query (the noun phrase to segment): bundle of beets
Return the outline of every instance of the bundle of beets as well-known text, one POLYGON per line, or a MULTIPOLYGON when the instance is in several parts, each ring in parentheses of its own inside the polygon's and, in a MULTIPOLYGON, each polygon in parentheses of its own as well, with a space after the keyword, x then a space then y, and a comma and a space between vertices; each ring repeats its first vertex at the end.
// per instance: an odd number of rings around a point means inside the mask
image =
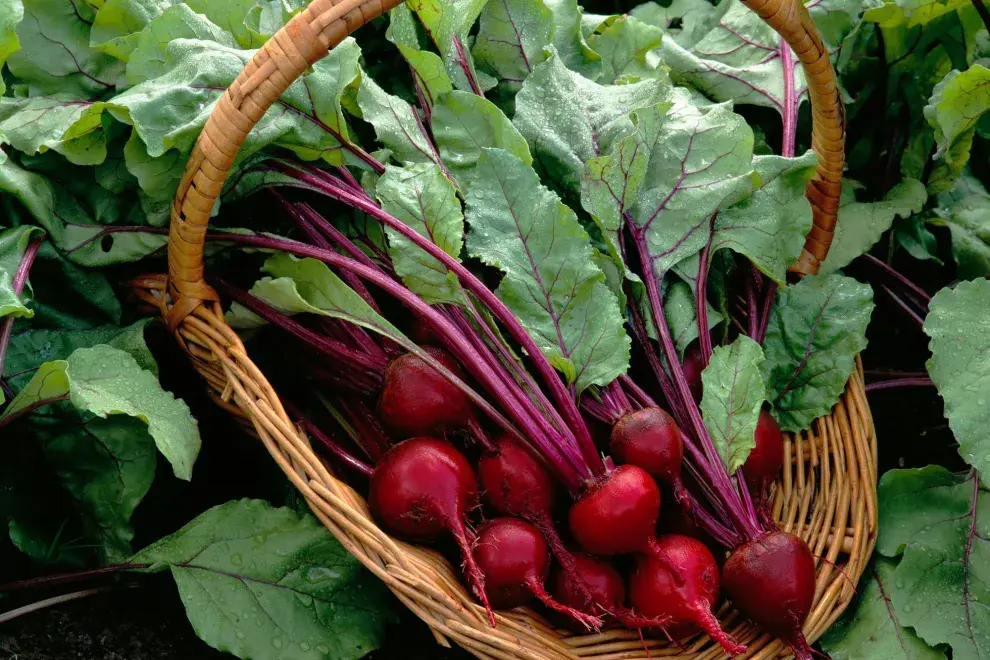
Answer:
MULTIPOLYGON (((289 408, 301 426, 366 487, 373 516, 387 531, 408 542, 427 543, 453 538, 462 557, 464 578, 495 624, 494 611, 538 601, 561 623, 593 631, 612 624, 648 630, 677 640, 704 631, 733 656, 746 650, 721 628, 713 613, 723 593, 757 625, 786 641, 801 659, 812 653, 801 631, 816 592, 813 555, 803 540, 777 529, 770 514, 770 490, 783 461, 782 433, 771 415, 763 409, 740 461, 726 461, 711 438, 699 410, 703 371, 713 352, 705 304, 698 306, 699 339, 679 354, 663 311, 658 279, 640 267, 635 277, 646 286, 643 305, 628 304, 628 321, 646 370, 579 392, 560 377, 531 332, 484 280, 489 274, 481 264, 473 270, 377 203, 345 167, 329 170, 281 160, 275 169, 292 190, 273 195, 305 240, 256 235, 218 236, 240 244, 277 252, 263 267, 269 275, 248 290, 216 276, 210 281, 234 303, 228 318, 236 328, 270 325, 298 340, 287 353, 292 374, 304 373, 316 384, 317 413, 309 401, 289 408), (314 209, 313 191, 356 209, 368 224, 384 228, 393 247, 401 242, 403 259, 416 259, 460 298, 460 304, 425 299, 409 286, 408 268, 367 229, 342 228, 314 209), (550 581, 551 555, 559 567, 550 581), (469 519, 485 520, 475 530, 469 519)), ((753 334, 766 333, 766 322, 751 305, 753 334)), ((625 228, 629 245, 643 239, 632 222, 625 228)), ((773 284, 757 282, 772 300, 773 284)), ((381 168, 386 177, 402 173, 398 168, 381 168)))

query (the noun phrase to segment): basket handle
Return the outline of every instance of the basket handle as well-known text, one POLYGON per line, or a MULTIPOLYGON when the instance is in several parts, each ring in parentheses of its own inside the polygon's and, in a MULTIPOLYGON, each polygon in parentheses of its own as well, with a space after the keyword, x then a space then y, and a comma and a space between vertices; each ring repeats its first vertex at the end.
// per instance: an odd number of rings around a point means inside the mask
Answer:
MULTIPOLYGON (((162 301, 165 320, 173 331, 204 302, 220 300, 217 294, 204 280, 203 250, 209 217, 237 154, 249 132, 293 82, 348 35, 398 4, 403 0, 315 0, 291 20, 258 51, 218 101, 192 151, 172 205, 168 249, 168 290, 171 306, 162 301)), ((816 272, 830 245, 834 230, 844 164, 845 116, 833 67, 819 33, 806 8, 797 0, 742 0, 784 38, 797 55, 806 75, 813 116, 813 147, 820 159, 816 173, 805 192, 812 206, 814 223, 799 261, 790 270, 800 275, 816 272)))

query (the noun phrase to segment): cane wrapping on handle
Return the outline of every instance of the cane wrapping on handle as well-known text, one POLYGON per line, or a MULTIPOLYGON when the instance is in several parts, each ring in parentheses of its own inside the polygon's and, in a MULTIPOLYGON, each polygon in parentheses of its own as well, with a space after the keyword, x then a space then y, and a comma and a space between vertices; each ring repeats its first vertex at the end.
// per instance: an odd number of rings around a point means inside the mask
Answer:
POLYGON ((845 141, 845 113, 834 68, 820 34, 806 7, 797 0, 742 0, 747 7, 756 13, 783 38, 797 56, 802 65, 807 82, 812 111, 812 146, 818 157, 816 174, 808 184, 806 195, 812 207, 813 223, 800 258, 790 269, 799 276, 817 273, 821 263, 825 259, 833 238, 836 224, 844 163, 845 141))

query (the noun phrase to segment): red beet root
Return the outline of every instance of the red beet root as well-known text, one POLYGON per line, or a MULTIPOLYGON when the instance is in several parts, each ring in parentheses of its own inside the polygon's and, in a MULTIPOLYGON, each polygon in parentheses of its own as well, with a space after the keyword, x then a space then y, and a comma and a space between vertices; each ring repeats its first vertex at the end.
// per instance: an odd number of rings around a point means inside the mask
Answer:
POLYGON ((718 642, 730 656, 745 652, 745 647, 736 643, 720 626, 712 611, 719 598, 719 571, 713 556, 703 543, 690 537, 678 535, 666 535, 656 539, 656 552, 638 556, 635 570, 630 577, 629 586, 630 601, 638 614, 648 617, 670 617, 670 624, 667 630, 672 636, 681 637, 702 630, 718 642))
POLYGON ((671 416, 661 408, 651 407, 626 414, 613 426, 610 448, 612 456, 620 463, 635 465, 647 471, 656 481, 668 484, 674 489, 675 495, 679 501, 683 500, 684 487, 680 478, 684 449, 681 431, 671 416))
POLYGON ((488 611, 491 624, 495 626, 495 620, 485 592, 484 576, 475 563, 472 550, 473 535, 464 524, 465 512, 476 496, 476 477, 467 459, 449 443, 435 438, 420 437, 410 439, 396 445, 383 456, 372 473, 369 496, 369 505, 375 517, 386 529, 408 541, 431 541, 445 533, 452 534, 461 549, 466 575, 475 593, 488 611))
MULTIPOLYGON (((380 419, 392 432, 401 437, 408 437, 424 435, 437 431, 452 430, 466 427, 473 418, 473 406, 468 396, 416 355, 409 353, 392 360, 386 371, 384 387, 380 396, 378 410, 380 419)), ((459 366, 449 354, 439 348, 425 347, 425 351, 458 377, 463 378, 463 373, 459 366)))
POLYGON ((481 458, 478 465, 479 481, 486 501, 498 514, 528 518, 533 515, 550 515, 555 502, 556 486, 550 474, 533 454, 520 444, 509 437, 501 436, 493 442, 494 450, 481 458))
POLYGON ((602 624, 600 619, 558 602, 543 588, 550 569, 550 557, 547 544, 540 532, 535 526, 516 518, 496 518, 484 524, 479 530, 478 541, 474 554, 476 562, 486 577, 485 589, 490 603, 500 609, 509 609, 528 603, 534 596, 548 608, 576 620, 588 629, 596 629, 602 624))
POLYGON ((648 551, 653 538, 660 509, 661 498, 659 489, 650 475, 641 468, 631 465, 621 465, 594 485, 573 504, 569 512, 569 525, 574 538, 585 551, 598 555, 607 556, 648 551))
POLYGON ((625 599, 625 587, 622 577, 608 562, 586 554, 574 554, 576 576, 570 576, 561 571, 555 576, 552 593, 558 600, 566 605, 585 612, 593 612, 598 605, 607 612, 621 607, 625 599), (574 577, 578 578, 585 586, 587 593, 583 594, 575 585, 574 577))
POLYGON ((742 469, 745 480, 750 489, 757 492, 762 491, 764 487, 775 480, 783 464, 783 439, 781 431, 777 423, 770 413, 764 410, 760 414, 756 429, 755 437, 756 443, 744 464, 742 469))
POLYGON ((701 374, 705 366, 701 355, 701 351, 698 343, 694 342, 686 348, 682 364, 682 369, 692 395, 696 402, 700 402, 703 394, 703 388, 701 374))
POLYGON ((725 592, 739 610, 763 629, 788 643, 798 659, 805 660, 812 658, 812 652, 802 632, 802 627, 812 607, 816 581, 814 560, 809 548, 802 540, 781 530, 775 530, 745 543, 730 554, 724 565, 722 575, 725 592))

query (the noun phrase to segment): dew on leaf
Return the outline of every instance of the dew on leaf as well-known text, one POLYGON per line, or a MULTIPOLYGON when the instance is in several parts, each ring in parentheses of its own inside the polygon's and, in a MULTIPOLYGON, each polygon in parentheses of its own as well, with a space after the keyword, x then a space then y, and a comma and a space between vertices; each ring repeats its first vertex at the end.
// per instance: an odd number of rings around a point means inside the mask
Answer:
POLYGON ((243 556, 239 553, 235 553, 230 556, 229 560, 232 565, 237 566, 241 566, 243 563, 243 556))

